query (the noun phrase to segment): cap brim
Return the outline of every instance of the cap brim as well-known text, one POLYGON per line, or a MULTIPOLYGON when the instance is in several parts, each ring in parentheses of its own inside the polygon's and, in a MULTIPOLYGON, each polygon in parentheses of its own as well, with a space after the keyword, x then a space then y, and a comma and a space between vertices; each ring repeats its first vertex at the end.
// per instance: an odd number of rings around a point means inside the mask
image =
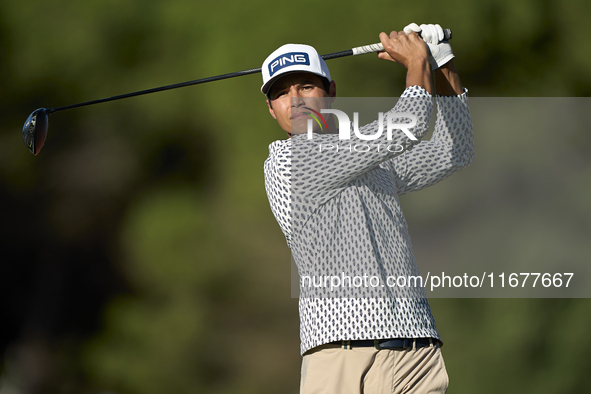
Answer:
POLYGON ((307 73, 316 75, 319 77, 329 81, 330 82, 326 76, 319 73, 311 72, 312 71, 298 70, 290 70, 292 71, 287 71, 278 75, 275 76, 265 83, 261 88, 261 92, 266 95, 267 95, 271 88, 274 83, 281 78, 285 76, 290 74, 301 73, 307 73))
POLYGON ((266 95, 267 95, 271 88, 274 83, 281 78, 287 75, 296 73, 300 72, 304 72, 300 70, 294 70, 292 71, 288 71, 275 76, 265 83, 261 88, 261 92, 266 95))

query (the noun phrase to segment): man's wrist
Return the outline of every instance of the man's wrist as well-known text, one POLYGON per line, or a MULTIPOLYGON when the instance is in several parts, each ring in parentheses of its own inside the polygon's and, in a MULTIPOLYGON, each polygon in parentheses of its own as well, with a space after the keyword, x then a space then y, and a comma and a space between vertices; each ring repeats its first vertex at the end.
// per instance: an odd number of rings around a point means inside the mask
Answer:
POLYGON ((458 75, 453 59, 448 62, 436 70, 435 71, 435 84, 436 92, 438 95, 445 96, 460 95, 464 92, 458 75))
POLYGON ((413 67, 421 68, 422 69, 430 65, 427 57, 417 57, 412 60, 409 63, 408 69, 410 70, 413 67))

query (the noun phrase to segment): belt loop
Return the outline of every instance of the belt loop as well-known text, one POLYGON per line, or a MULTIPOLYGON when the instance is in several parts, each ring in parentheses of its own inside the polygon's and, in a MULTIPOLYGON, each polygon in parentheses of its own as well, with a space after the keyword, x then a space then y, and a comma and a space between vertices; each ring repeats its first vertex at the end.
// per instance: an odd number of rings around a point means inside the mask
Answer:
POLYGON ((429 342, 431 348, 432 346, 433 348, 434 344, 433 338, 429 337, 429 342))
POLYGON ((416 338, 413 338, 412 341, 413 345, 412 347, 413 351, 416 351, 416 338))
POLYGON ((343 340, 342 343, 343 347, 345 350, 348 349, 350 350, 351 348, 351 341, 349 340, 343 340))

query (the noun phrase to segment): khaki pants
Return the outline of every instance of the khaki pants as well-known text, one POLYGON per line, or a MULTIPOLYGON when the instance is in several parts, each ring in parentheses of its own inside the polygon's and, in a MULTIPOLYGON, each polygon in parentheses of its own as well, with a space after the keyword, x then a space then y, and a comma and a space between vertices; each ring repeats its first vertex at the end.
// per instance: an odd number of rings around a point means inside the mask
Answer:
POLYGON ((344 349, 335 345, 327 344, 311 350, 304 355, 302 363, 300 394, 394 394, 411 393, 416 394, 439 393, 446 393, 449 381, 439 344, 413 349, 383 349, 379 350, 372 347, 361 347, 349 349, 344 349))

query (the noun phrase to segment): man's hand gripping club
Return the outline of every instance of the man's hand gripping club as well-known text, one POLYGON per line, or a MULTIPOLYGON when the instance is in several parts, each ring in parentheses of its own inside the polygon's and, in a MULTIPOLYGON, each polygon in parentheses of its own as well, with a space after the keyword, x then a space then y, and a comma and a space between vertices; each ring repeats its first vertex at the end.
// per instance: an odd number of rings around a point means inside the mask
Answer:
POLYGON ((377 53, 380 59, 393 61, 402 65, 407 69, 406 83, 406 87, 415 86, 420 86, 432 94, 431 73, 431 67, 429 63, 429 51, 427 45, 419 35, 415 32, 411 32, 407 34, 403 31, 392 31, 389 35, 383 32, 378 35, 385 51, 377 53))

